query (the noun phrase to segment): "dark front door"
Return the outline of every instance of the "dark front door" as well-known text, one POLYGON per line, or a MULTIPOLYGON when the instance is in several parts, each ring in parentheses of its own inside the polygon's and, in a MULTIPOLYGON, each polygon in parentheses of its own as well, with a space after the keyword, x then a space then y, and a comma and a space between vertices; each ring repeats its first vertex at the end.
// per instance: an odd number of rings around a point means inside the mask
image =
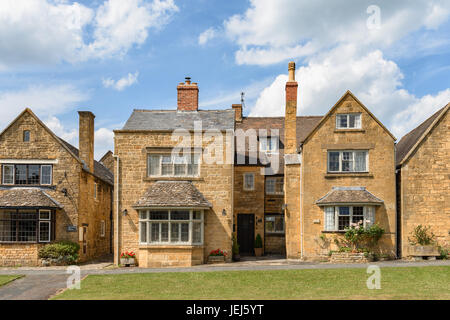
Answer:
POLYGON ((238 221, 237 238, 240 250, 240 254, 247 255, 254 255, 254 214, 238 214, 238 221))

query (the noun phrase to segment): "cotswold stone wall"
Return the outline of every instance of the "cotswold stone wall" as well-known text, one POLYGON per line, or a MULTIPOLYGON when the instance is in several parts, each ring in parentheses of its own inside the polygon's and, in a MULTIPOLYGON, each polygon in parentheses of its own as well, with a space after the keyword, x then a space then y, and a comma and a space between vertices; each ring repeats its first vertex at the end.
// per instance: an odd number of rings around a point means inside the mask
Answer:
POLYGON ((411 253, 409 249, 410 245, 408 240, 414 228, 420 224, 426 226, 430 226, 432 231, 436 236, 438 244, 444 247, 450 247, 450 160, 450 115, 448 111, 439 122, 425 138, 412 156, 401 168, 401 184, 400 189, 401 201, 401 238, 402 256, 406 257, 411 253))
MULTIPOLYGON (((361 106, 351 95, 347 94, 330 116, 306 142, 303 146, 302 159, 302 208, 304 227, 304 257, 308 259, 320 256, 324 251, 336 250, 333 239, 340 238, 343 234, 333 233, 324 233, 330 244, 325 249, 318 240, 324 229, 324 210, 314 203, 335 187, 340 186, 344 187, 355 186, 366 187, 368 191, 384 201, 383 205, 376 208, 375 217, 376 223, 386 230, 386 234, 380 239, 379 252, 395 256, 396 250, 396 206, 395 171, 394 140, 361 106), (327 150, 357 150, 355 149, 369 150, 368 169, 368 174, 327 174, 327 150), (336 113, 362 113, 362 130, 336 130, 336 113)), ((293 235, 299 239, 299 235, 296 231, 293 235)))
MULTIPOLYGON (((88 235, 93 239, 99 237, 99 229, 92 220, 99 221, 101 217, 107 217, 107 232, 109 228, 110 196, 105 196, 98 206, 88 205, 87 199, 93 197, 93 179, 92 175, 82 172, 82 165, 58 142, 54 138, 31 114, 26 112, 4 132, 0 139, 0 159, 58 160, 58 163, 53 165, 53 182, 51 187, 44 191, 62 205, 64 209, 56 211, 56 232, 55 237, 56 241, 63 240, 68 240, 79 243, 78 230, 74 232, 68 232, 67 227, 72 226, 80 227, 83 222, 78 215, 83 209, 83 215, 90 218, 88 223, 94 228, 89 228, 88 235), (29 130, 31 134, 30 142, 23 142, 23 130, 29 130), (80 185, 80 181, 85 176, 89 176, 89 183, 85 185, 80 185), (67 189, 67 197, 62 191, 67 189), (81 194, 85 195, 81 201, 81 194), (92 196, 87 197, 89 192, 92 196)), ((37 265, 37 244, 0 244, 0 265, 37 265)), ((81 255, 82 260, 109 252, 105 245, 110 242, 105 239, 99 249, 94 249, 98 244, 97 240, 91 240, 92 255, 85 257, 81 255)), ((0 184, 2 179, 0 169, 0 184)))
MULTIPOLYGON (((148 260, 141 265, 157 263, 160 255, 150 255, 139 247, 139 237, 138 212, 132 206, 156 180, 147 178, 147 147, 175 147, 179 141, 171 141, 171 132, 130 132, 116 131, 115 138, 115 153, 120 159, 119 171, 119 181, 120 185, 119 194, 119 212, 128 211, 128 216, 119 215, 119 234, 115 234, 119 240, 119 248, 116 248, 115 262, 117 263, 117 251, 133 251, 139 254, 137 260, 148 260)), ((219 248, 229 253, 227 260, 231 261, 231 239, 233 219, 233 164, 212 164, 202 163, 200 167, 200 177, 191 180, 194 185, 213 206, 210 210, 205 211, 204 240, 204 245, 202 249, 204 261, 211 251, 219 248), (221 214, 225 210, 226 215, 221 214)), ((170 248, 161 248, 168 255, 172 254, 177 250, 170 248)), ((204 141, 204 148, 208 143, 204 141)), ((224 147, 224 160, 226 155, 224 147)), ((187 180, 185 177, 179 180, 187 180)), ((165 178, 159 180, 169 180, 165 178)))

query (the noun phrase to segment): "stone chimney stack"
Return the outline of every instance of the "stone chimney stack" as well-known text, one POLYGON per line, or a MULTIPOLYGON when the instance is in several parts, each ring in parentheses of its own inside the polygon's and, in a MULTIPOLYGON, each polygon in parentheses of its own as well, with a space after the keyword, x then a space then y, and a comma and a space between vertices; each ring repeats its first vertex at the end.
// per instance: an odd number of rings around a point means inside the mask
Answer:
POLYGON ((191 83, 191 78, 186 77, 184 83, 180 83, 177 87, 178 94, 177 99, 177 106, 178 104, 177 111, 198 111, 198 101, 199 89, 197 83, 191 83))
POLYGON ((242 122, 242 115, 243 109, 242 104, 232 104, 232 109, 235 110, 235 121, 238 122, 242 122))
POLYGON ((295 62, 289 62, 289 79, 286 85, 286 99, 285 122, 285 154, 293 154, 297 153, 297 131, 296 127, 297 121, 297 98, 298 84, 295 80, 295 62))
POLYGON ((86 167, 92 172, 94 171, 94 119, 95 117, 93 113, 88 111, 79 111, 79 155, 80 159, 84 162, 86 167))

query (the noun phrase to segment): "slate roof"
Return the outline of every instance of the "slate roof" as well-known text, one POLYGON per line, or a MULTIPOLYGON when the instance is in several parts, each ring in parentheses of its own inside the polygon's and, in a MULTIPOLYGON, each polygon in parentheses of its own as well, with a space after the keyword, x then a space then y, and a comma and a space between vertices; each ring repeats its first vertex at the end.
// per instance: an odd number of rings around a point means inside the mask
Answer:
POLYGON ((224 130, 234 130, 234 120, 235 116, 234 110, 200 110, 196 112, 189 111, 181 112, 174 110, 162 110, 158 111, 152 110, 134 110, 132 114, 122 129, 124 131, 168 131, 178 129, 194 130, 194 121, 201 121, 203 130, 213 129, 224 130))
MULTIPOLYGON (((111 186, 114 185, 114 177, 113 173, 102 164, 99 162, 94 160, 94 170, 93 174, 98 178, 111 185, 111 186)), ((68 148, 69 148, 72 153, 77 157, 79 157, 79 149, 78 149, 67 142, 61 139, 60 139, 63 144, 68 148)))
POLYGON ((189 181, 159 181, 150 186, 150 187, 145 193, 133 206, 135 208, 167 207, 199 208, 209 208, 213 206, 208 202, 200 191, 189 181))
POLYGON ((422 123, 417 127, 411 131, 402 138, 397 145, 396 151, 396 155, 397 165, 398 165, 403 161, 410 151, 416 144, 435 121, 439 116, 449 109, 450 103, 448 105, 439 110, 434 114, 422 123))
POLYGON ((6 189, 0 190, 0 208, 37 208, 35 207, 44 208, 48 208, 61 209, 64 207, 47 194, 44 190, 37 188, 13 188, 11 189, 6 189))
POLYGON ((329 192, 323 197, 316 201, 316 204, 321 205, 345 203, 356 203, 381 205, 384 201, 375 196, 371 193, 367 191, 365 187, 333 187, 331 191, 329 192))

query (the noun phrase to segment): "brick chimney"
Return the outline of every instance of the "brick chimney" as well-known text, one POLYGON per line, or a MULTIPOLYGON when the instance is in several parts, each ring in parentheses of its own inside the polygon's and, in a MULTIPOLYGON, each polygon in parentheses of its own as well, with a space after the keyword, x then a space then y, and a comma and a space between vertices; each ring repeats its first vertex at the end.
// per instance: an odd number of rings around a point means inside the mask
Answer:
POLYGON ((232 104, 232 109, 235 110, 235 121, 238 122, 242 122, 242 113, 243 109, 242 104, 232 104))
POLYGON ((177 111, 198 111, 198 97, 199 91, 197 83, 191 83, 191 78, 186 77, 184 83, 180 83, 177 87, 178 94, 177 99, 177 106, 178 104, 177 111))
POLYGON ((79 155, 80 159, 84 162, 86 167, 92 172, 94 171, 94 118, 95 118, 94 114, 88 111, 79 111, 79 155))
POLYGON ((289 79, 286 85, 286 99, 285 122, 285 154, 293 154, 297 153, 297 138, 296 134, 297 114, 297 96, 298 84, 295 80, 295 62, 289 62, 289 79))

